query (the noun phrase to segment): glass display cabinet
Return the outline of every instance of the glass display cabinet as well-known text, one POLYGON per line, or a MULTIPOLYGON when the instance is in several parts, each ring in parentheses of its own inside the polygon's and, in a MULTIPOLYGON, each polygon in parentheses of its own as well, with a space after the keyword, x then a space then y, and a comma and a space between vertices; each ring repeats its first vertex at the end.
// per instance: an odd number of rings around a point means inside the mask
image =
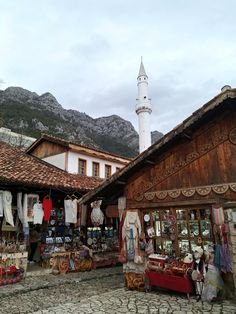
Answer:
POLYGON ((170 255, 182 256, 189 252, 193 252, 197 246, 201 246, 204 248, 213 243, 213 237, 211 217, 211 209, 207 207, 205 208, 187 208, 189 207, 178 208, 161 209, 155 209, 143 212, 143 224, 146 238, 153 238, 154 249, 156 253, 160 253, 170 255), (148 229, 153 228, 153 234, 150 236, 148 229))

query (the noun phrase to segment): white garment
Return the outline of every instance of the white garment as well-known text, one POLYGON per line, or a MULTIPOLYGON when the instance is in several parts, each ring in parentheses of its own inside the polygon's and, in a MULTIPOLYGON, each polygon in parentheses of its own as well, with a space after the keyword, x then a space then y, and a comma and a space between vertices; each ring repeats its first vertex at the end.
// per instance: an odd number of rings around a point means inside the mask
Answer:
POLYGON ((42 208, 42 203, 41 203, 38 202, 33 205, 33 223, 36 224, 42 224, 44 213, 43 206, 42 208))
POLYGON ((12 211, 12 195, 10 191, 4 191, 3 194, 3 204, 4 214, 6 221, 7 222, 12 226, 14 227, 14 223, 12 211))
POLYGON ((28 227, 28 195, 26 194, 24 194, 23 203, 23 227, 28 227))
POLYGON ((103 224, 104 219, 104 215, 101 209, 100 208, 102 202, 100 199, 99 201, 95 201, 91 203, 91 205, 93 209, 91 213, 91 220, 94 226, 98 226, 103 224))
POLYGON ((66 199, 64 200, 65 214, 65 223, 77 223, 77 199, 72 200, 70 199, 66 199))
POLYGON ((126 215, 122 228, 122 239, 129 238, 130 234, 130 230, 132 227, 133 231, 133 237, 136 238, 136 236, 141 234, 141 224, 138 213, 137 211, 127 211, 126 215))
POLYGON ((24 223, 24 216, 22 204, 22 192, 18 192, 17 195, 17 207, 19 220, 20 220, 23 225, 24 223))
POLYGON ((0 191, 0 217, 3 217, 3 191, 0 191))

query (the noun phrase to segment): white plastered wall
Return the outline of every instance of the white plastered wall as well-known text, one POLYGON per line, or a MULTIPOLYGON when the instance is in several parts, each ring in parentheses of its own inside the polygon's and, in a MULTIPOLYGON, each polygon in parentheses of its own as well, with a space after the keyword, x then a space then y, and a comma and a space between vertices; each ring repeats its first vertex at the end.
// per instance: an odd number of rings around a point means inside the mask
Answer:
POLYGON ((49 157, 43 158, 43 160, 63 170, 65 170, 65 159, 66 153, 62 153, 60 154, 54 155, 49 157))
POLYGON ((79 158, 86 160, 87 167, 87 171, 86 175, 88 176, 92 176, 92 163, 95 162, 99 163, 100 175, 101 178, 105 178, 105 165, 110 165, 111 167, 111 172, 112 174, 116 172, 116 167, 122 168, 125 166, 124 165, 120 163, 109 161, 108 161, 94 157, 89 156, 73 152, 68 152, 68 172, 73 173, 78 173, 78 162, 79 158))

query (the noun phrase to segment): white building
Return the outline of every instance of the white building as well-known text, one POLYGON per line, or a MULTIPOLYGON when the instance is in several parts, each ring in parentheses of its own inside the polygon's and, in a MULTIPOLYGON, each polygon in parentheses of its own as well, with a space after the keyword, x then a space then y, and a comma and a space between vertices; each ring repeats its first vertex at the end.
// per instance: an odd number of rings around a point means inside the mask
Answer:
POLYGON ((151 104, 151 100, 148 96, 148 77, 145 71, 143 63, 141 58, 141 62, 139 72, 137 79, 138 83, 137 82, 138 90, 138 95, 136 107, 136 112, 138 116, 139 126, 139 153, 141 153, 149 147, 151 146, 151 142, 150 121, 150 115, 152 111, 151 104))
POLYGON ((70 173, 77 173, 83 175, 103 178, 107 178, 122 168, 132 160, 127 158, 126 158, 95 149, 88 148, 88 147, 76 144, 63 139, 58 138, 44 134, 29 147, 26 152, 39 158, 53 165, 70 173))

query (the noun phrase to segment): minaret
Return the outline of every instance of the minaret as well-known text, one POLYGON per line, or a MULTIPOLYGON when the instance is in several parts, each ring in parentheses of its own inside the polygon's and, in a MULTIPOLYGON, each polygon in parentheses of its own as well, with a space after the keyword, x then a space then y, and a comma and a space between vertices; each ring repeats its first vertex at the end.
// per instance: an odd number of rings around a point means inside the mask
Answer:
POLYGON ((138 95, 136 107, 136 112, 138 116, 139 120, 139 153, 141 153, 148 148, 151 144, 150 120, 150 115, 152 111, 151 106, 151 100, 148 96, 148 77, 146 73, 143 64, 142 59, 141 57, 141 62, 139 72, 137 79, 138 83, 137 82, 138 90, 138 95))

